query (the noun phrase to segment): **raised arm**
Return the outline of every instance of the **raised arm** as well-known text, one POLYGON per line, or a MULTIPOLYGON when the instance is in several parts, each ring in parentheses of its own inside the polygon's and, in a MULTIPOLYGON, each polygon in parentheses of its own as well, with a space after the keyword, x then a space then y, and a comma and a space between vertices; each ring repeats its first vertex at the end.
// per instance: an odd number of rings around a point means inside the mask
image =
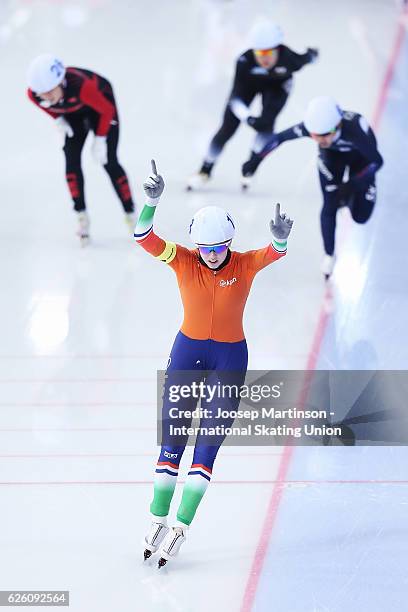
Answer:
POLYGON ((168 263, 174 258, 175 252, 175 247, 174 243, 167 242, 155 234, 153 230, 153 221, 157 206, 164 189, 164 180, 157 172, 155 161, 151 160, 152 169, 151 173, 143 185, 146 196, 146 203, 139 216, 134 232, 134 237, 137 243, 144 248, 147 252, 161 260, 168 263))
POLYGON ((134 232, 134 237, 137 243, 149 253, 161 261, 168 264, 178 273, 182 272, 183 265, 193 256, 188 249, 173 242, 167 241, 156 235, 153 228, 154 215, 164 189, 164 181, 162 176, 157 173, 156 163, 152 159, 151 164, 152 169, 151 173, 143 185, 146 197, 146 203, 138 219, 134 232))
POLYGON ((263 248, 246 252, 243 255, 247 262, 248 268, 252 271, 254 275, 259 271, 268 265, 286 255, 287 249, 287 239, 292 229, 293 221, 284 213, 281 214, 280 205, 278 202, 275 208, 275 216, 270 222, 270 228, 272 236, 272 240, 270 244, 263 248))

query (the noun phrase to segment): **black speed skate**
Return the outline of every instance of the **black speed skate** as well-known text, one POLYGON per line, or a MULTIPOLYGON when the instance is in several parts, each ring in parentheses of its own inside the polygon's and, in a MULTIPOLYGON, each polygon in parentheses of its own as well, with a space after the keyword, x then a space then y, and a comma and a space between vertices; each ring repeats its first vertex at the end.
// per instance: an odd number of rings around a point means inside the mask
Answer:
POLYGON ((243 164, 242 169, 241 187, 244 192, 248 189, 252 182, 253 177, 257 169, 263 158, 259 154, 252 152, 250 159, 243 164))

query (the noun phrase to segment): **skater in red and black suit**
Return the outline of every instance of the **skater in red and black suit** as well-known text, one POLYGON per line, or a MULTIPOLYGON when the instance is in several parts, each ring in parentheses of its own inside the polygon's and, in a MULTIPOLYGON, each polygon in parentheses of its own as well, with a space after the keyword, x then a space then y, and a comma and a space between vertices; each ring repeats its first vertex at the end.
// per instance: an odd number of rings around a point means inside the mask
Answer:
POLYGON ((71 196, 74 203, 74 209, 78 214, 78 234, 82 243, 88 242, 89 234, 89 218, 87 214, 84 193, 84 180, 81 163, 81 153, 88 134, 91 130, 94 135, 92 150, 95 160, 102 165, 108 174, 125 212, 125 219, 132 233, 136 221, 135 208, 126 174, 117 157, 117 150, 119 135, 119 122, 116 104, 111 84, 103 77, 89 70, 73 67, 65 67, 61 61, 51 55, 43 54, 34 59, 30 66, 28 76, 28 95, 31 101, 53 118, 64 140, 64 151, 66 162, 66 177, 71 196))

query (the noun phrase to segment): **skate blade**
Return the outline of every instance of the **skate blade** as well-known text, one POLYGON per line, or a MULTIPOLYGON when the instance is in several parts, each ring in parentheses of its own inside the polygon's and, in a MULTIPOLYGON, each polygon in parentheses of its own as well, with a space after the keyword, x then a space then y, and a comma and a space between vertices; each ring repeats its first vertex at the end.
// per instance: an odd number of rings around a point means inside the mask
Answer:
POLYGON ((241 190, 244 192, 246 192, 250 187, 252 183, 252 180, 249 178, 243 177, 241 181, 241 190))
POLYGON ((158 562, 158 569, 162 568, 163 567, 167 564, 167 559, 165 559, 162 557, 161 557, 158 562))
POLYGON ((206 185, 207 182, 209 181, 210 177, 206 175, 199 175, 201 174, 194 176, 189 179, 186 186, 186 191, 192 191, 199 190, 206 185))
POLYGON ((90 243, 90 237, 88 236, 81 236, 79 237, 80 243, 81 248, 87 247, 90 243))
POLYGON ((153 554, 151 550, 145 549, 144 552, 144 561, 148 560, 152 555, 153 554))
POLYGON ((187 192, 198 191, 203 187, 203 184, 201 183, 187 183, 186 188, 186 190, 187 192))

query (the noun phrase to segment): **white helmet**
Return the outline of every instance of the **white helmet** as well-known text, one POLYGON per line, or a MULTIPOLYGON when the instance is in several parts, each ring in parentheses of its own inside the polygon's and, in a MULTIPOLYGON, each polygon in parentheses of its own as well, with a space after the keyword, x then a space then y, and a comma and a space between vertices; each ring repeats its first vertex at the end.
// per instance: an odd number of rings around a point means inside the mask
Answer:
POLYGON ((262 22, 253 28, 250 36, 251 46, 252 49, 264 50, 274 48, 283 43, 283 31, 277 24, 269 22, 262 22))
POLYGON ((189 231, 192 242, 197 245, 202 246, 214 246, 224 244, 230 241, 234 237, 235 231, 235 225, 232 218, 228 212, 221 208, 216 206, 207 206, 196 212, 191 222, 189 231))
POLYGON ((304 124, 309 133, 320 134, 325 134, 334 130, 340 122, 342 118, 342 111, 334 99, 328 96, 322 96, 314 98, 310 101, 307 107, 304 118, 304 124))
POLYGON ((65 76, 65 68, 62 62, 54 56, 50 54, 43 54, 36 57, 30 64, 28 72, 28 87, 34 92, 38 94, 49 92, 60 84, 63 80, 65 76))

